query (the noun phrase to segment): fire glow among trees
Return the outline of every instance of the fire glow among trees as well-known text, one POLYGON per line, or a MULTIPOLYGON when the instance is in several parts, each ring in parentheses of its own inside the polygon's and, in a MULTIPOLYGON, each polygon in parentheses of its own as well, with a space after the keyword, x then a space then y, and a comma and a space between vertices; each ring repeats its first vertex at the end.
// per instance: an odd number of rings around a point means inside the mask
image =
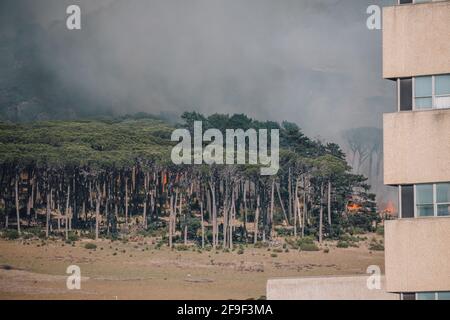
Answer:
POLYGON ((178 243, 190 244, 194 242, 201 246, 232 248, 237 243, 254 243, 271 240, 278 236, 312 236, 321 242, 325 238, 335 237, 353 227, 362 227, 349 220, 347 214, 349 199, 359 190, 360 207, 358 214, 366 216, 370 221, 377 219, 374 196, 369 194, 364 177, 352 174, 339 145, 314 141, 305 136, 294 123, 259 122, 242 115, 214 115, 207 117, 197 113, 185 113, 179 126, 191 130, 194 121, 202 121, 208 128, 227 129, 280 129, 280 170, 276 176, 261 176, 257 165, 174 165, 170 160, 170 134, 174 128, 160 120, 148 118, 139 119, 127 118, 114 120, 62 121, 21 124, 0 124, 1 202, 2 223, 4 228, 16 228, 18 233, 30 228, 39 228, 46 236, 59 235, 68 239, 71 234, 89 235, 94 239, 138 233, 158 236, 171 247, 178 243))

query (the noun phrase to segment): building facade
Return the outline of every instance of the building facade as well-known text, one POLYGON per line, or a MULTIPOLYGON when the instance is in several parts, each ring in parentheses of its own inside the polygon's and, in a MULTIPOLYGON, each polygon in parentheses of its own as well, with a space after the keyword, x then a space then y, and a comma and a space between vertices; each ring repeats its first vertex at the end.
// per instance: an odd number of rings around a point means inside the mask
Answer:
POLYGON ((399 0, 397 5, 383 8, 383 78, 397 82, 397 111, 383 116, 384 136, 384 180, 385 184, 397 187, 399 194, 399 220, 387 221, 385 225, 385 249, 386 291, 398 294, 404 299, 450 299, 450 1, 399 0))

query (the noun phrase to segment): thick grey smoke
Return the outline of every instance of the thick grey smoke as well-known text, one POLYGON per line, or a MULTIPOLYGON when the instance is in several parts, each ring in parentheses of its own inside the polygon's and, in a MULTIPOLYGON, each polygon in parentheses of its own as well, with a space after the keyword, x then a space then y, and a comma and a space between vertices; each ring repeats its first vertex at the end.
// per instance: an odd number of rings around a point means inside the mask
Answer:
MULTIPOLYGON (((394 84, 381 78, 381 30, 369 31, 366 26, 368 5, 391 5, 395 0, 38 0, 0 0, 0 120, 25 120, 85 117, 95 115, 117 115, 140 112, 180 115, 184 111, 196 111, 204 113, 244 113, 261 120, 288 120, 297 123, 308 135, 334 141, 346 146, 341 131, 361 127, 381 127, 382 112, 394 111, 395 95, 394 84), (69 31, 66 27, 66 7, 75 3, 81 6, 82 31, 69 31)), ((369 180, 379 195, 388 195, 382 185, 381 173, 369 180)), ((361 171, 370 176, 372 171, 365 165, 361 171)))
POLYGON ((366 8, 371 4, 386 5, 394 1, 366 0, 214 0, 40 0, 2 0, 0 6, 0 63, 2 67, 1 91, 1 112, 4 119, 24 118, 71 117, 89 114, 108 113, 121 114, 142 111, 157 114, 162 111, 179 114, 183 111, 194 110, 206 113, 246 113, 259 119, 288 120, 298 123, 308 134, 329 138, 347 127, 381 126, 381 113, 393 109, 394 93, 393 84, 381 79, 381 31, 369 31, 366 27, 366 8), (82 11, 82 31, 68 31, 65 26, 66 6, 79 3, 82 11))

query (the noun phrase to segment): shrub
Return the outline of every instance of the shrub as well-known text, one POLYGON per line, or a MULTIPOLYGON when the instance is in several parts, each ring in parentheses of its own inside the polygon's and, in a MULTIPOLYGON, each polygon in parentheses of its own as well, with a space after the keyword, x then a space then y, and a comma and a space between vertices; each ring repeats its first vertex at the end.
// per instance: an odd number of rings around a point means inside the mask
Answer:
POLYGON ((337 247, 340 248, 347 248, 349 247, 349 243, 347 241, 339 240, 337 244, 337 247))
POLYGON ((93 243, 86 243, 84 247, 86 249, 91 250, 95 250, 97 247, 97 245, 93 243))
POLYGON ((291 230, 288 228, 283 227, 279 227, 275 229, 276 232, 278 236, 282 237, 287 236, 292 236, 293 234, 292 230, 291 230))
POLYGON ((384 236, 384 226, 379 226, 378 228, 377 226, 376 233, 377 234, 383 236, 384 236))
POLYGON ((70 232, 68 235, 68 239, 66 239, 70 242, 74 242, 79 240, 79 236, 74 232, 70 232))
POLYGON ((299 239, 297 242, 298 248, 302 251, 319 251, 319 247, 315 244, 314 239, 310 237, 306 237, 299 239))
POLYGON ((19 238, 20 236, 17 230, 6 230, 5 234, 4 232, 4 237, 9 240, 14 240, 19 238))
POLYGON ((384 251, 384 245, 382 241, 379 241, 379 242, 374 238, 373 238, 370 243, 369 246, 369 250, 378 251, 384 251))
POLYGON ((273 258, 275 258, 279 256, 275 253, 272 253, 271 256, 273 258))
POLYGON ((160 242, 159 240, 155 246, 155 249, 159 249, 163 246, 164 242, 164 241, 161 240, 160 242))
POLYGON ((189 246, 183 244, 179 244, 181 245, 178 245, 175 247, 177 251, 187 251, 189 250, 189 246))
POLYGON ((33 238, 33 234, 28 233, 24 233, 26 234, 23 234, 22 238, 26 240, 33 238))
POLYGON ((254 244, 254 247, 257 248, 264 248, 269 246, 269 244, 267 243, 262 242, 258 242, 254 244))
POLYGON ((349 233, 352 235, 364 234, 365 232, 365 230, 363 228, 359 227, 352 227, 351 229, 350 227, 349 233))
POLYGON ((303 251, 319 251, 319 247, 314 243, 302 243, 300 246, 300 250, 303 251))

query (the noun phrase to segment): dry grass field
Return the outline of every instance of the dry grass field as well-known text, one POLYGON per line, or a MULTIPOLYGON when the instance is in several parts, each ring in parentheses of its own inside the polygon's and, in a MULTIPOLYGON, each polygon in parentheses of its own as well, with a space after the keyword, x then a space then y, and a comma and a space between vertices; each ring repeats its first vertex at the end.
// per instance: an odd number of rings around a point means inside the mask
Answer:
MULTIPOLYGON (((320 251, 310 252, 292 250, 247 247, 244 252, 200 251, 193 249, 185 251, 171 250, 165 246, 158 249, 152 239, 146 238, 133 241, 124 242, 105 240, 95 242, 97 249, 85 249, 86 240, 68 244, 60 240, 0 240, 0 299, 257 299, 265 296, 266 282, 268 278, 334 275, 363 274, 369 265, 384 266, 384 255, 382 251, 370 251, 368 247, 369 240, 359 243, 359 248, 337 248, 334 242, 326 242, 321 248, 329 247, 329 252, 320 251), (66 270, 69 265, 78 265, 81 269, 82 278, 80 290, 68 290, 66 286, 67 275, 66 270)), ((369 239, 377 236, 368 234, 369 239)))

